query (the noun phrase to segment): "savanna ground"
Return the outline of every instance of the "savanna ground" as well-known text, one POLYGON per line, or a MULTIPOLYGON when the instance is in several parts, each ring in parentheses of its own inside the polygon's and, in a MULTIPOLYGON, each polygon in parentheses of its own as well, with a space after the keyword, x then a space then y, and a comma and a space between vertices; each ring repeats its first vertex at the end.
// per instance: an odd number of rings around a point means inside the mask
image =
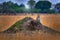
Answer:
POLYGON ((18 32, 14 34, 1 33, 0 36, 0 40, 60 40, 60 34, 52 34, 40 31, 34 31, 30 32, 22 32, 18 33, 18 32))
MULTIPOLYGON (((49 33, 49 32, 41 31, 40 29, 39 31, 36 30, 36 31, 20 31, 20 32, 16 32, 16 33, 0 33, 0 40, 60 40, 60 34, 57 34, 57 33, 49 33)), ((15 23, 16 21, 20 20, 24 16, 18 15, 18 17, 17 16, 15 17, 15 16, 8 16, 8 15, 7 16, 0 16, 1 19, 0 19, 1 21, 0 21, 0 24, 6 24, 6 25, 4 25, 4 27, 2 27, 2 30, 0 26, 0 31, 3 31, 3 28, 5 30, 9 28, 8 26, 9 26, 15 23), (8 19, 8 22, 7 22, 7 19, 8 19), (13 19, 12 21, 11 19, 13 19), (4 23, 5 21, 6 23, 4 23), (19 18, 21 18, 19 19, 19 18), (7 24, 7 23, 9 23, 7 24), (7 27, 5 28, 5 27, 7 27), (20 16, 20 17, 19 17, 20 16), (1 17, 2 17, 2 18, 1 17), (6 19, 5 18, 6 18, 6 19), (9 19, 8 18, 9 18, 9 19), (14 19, 13 18, 14 18, 14 19), (4 19, 5 19, 5 20, 4 19), (9 20, 10 19, 10 20, 9 20), (3 23, 2 22, 3 22, 3 23), (12 22, 13 22, 13 23, 12 22), (9 25, 8 24, 9 24, 9 25), (8 26, 7 26, 8 25, 8 26)), ((31 15, 32 18, 36 19, 36 17, 32 15, 31 15), (33 17, 32 16, 33 16, 33 17)), ((28 15, 27 16, 28 16, 28 15)), ((30 15, 29 15, 30 16, 30 15)), ((2 25, 1 25, 2 26, 2 25)))

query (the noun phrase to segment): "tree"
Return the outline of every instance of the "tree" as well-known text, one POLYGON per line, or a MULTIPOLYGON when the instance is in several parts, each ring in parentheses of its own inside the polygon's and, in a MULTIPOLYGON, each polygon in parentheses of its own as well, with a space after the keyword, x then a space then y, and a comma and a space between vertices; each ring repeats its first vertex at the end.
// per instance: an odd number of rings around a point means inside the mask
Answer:
POLYGON ((42 12, 46 9, 50 9, 51 7, 51 3, 48 1, 38 1, 35 6, 36 9, 41 9, 42 11, 42 12))
POLYGON ((9 2, 4 2, 2 6, 3 7, 2 12, 3 13, 10 13, 12 11, 9 9, 12 9, 13 4, 10 0, 9 2))
POLYGON ((1 13, 3 8, 1 3, 0 5, 0 13, 1 13))
POLYGON ((16 3, 14 3, 10 1, 6 2, 2 2, 4 3, 0 4, 0 12, 2 13, 6 13, 9 14, 7 13, 11 14, 22 13, 25 11, 25 5, 23 4, 19 5, 16 3))
POLYGON ((57 3, 55 6, 55 11, 58 13, 60 13, 60 3, 57 3))
POLYGON ((14 3, 10 1, 6 2, 2 2, 4 3, 0 4, 0 13, 4 13, 11 14, 22 13, 25 11, 25 5, 23 4, 19 5, 16 3, 14 3))
POLYGON ((25 12, 25 5, 24 4, 20 4, 19 8, 20 6, 20 12, 23 13, 25 12))
POLYGON ((29 6, 31 10, 33 9, 35 5, 35 1, 33 0, 29 0, 28 3, 29 6))
POLYGON ((25 7, 25 5, 24 4, 20 4, 19 8, 20 7, 26 8, 25 7))
POLYGON ((60 3, 57 3, 55 6, 55 8, 59 9, 60 7, 60 3))

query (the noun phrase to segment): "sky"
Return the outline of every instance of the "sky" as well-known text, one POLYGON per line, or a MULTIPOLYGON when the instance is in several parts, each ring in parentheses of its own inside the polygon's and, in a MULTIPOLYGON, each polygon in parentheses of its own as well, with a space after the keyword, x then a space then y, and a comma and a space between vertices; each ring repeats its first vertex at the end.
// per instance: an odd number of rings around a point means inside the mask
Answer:
MULTIPOLYGON (((0 3, 2 3, 6 1, 7 2, 8 1, 12 1, 13 3, 17 3, 19 6, 21 3, 25 4, 25 5, 28 9, 27 1, 29 0, 0 0, 0 3)), ((53 4, 60 3, 60 0, 47 0, 49 1, 53 4)), ((38 2, 38 0, 34 0, 37 2, 38 2)))

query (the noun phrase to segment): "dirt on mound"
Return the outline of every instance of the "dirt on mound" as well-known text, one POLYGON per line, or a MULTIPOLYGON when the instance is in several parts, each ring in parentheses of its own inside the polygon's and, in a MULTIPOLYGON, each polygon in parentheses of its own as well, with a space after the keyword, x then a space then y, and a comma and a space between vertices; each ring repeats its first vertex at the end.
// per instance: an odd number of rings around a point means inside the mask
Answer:
POLYGON ((18 21, 9 28, 6 30, 2 32, 9 33, 14 33, 22 31, 34 31, 38 30, 39 31, 40 30, 51 33, 60 33, 60 32, 57 31, 46 26, 44 26, 39 22, 30 17, 27 17, 23 18, 23 19, 18 21))
POLYGON ((18 21, 14 24, 8 29, 3 32, 5 32, 10 33, 19 31, 24 30, 30 30, 30 31, 34 30, 38 30, 40 26, 40 23, 39 23, 35 20, 34 19, 29 17, 27 17, 23 18, 23 19, 18 21))

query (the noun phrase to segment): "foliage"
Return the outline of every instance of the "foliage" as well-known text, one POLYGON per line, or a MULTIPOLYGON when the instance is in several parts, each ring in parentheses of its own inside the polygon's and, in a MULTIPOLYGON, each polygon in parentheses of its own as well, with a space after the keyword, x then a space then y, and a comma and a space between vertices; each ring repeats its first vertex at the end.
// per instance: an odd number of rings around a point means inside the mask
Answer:
MULTIPOLYGON (((38 1, 37 3, 34 0, 29 0, 27 4, 29 5, 29 9, 26 9, 24 4, 21 4, 19 5, 17 3, 13 3, 14 2, 8 1, 8 2, 4 2, 2 4, 0 4, 0 13, 6 13, 6 14, 17 14, 17 13, 55 13, 55 11, 50 9, 52 4, 49 1, 38 1)), ((60 6, 57 5, 60 5, 59 3, 55 5, 55 8, 60 8, 60 6)), ((58 9, 60 13, 60 9, 58 9)), ((56 10, 56 9, 55 10, 56 10)))
POLYGON ((25 9, 25 5, 24 4, 18 5, 16 2, 14 5, 14 3, 10 1, 8 2, 4 2, 1 4, 0 5, 0 12, 3 13, 18 13, 22 12, 21 13, 25 11, 22 9, 25 9))
POLYGON ((59 9, 60 7, 60 3, 57 3, 55 6, 55 8, 59 9))
POLYGON ((32 7, 33 9, 34 4, 35 6, 35 1, 33 0, 29 0, 28 3, 31 9, 32 7))
POLYGON ((43 10, 43 9, 47 9, 51 8, 51 3, 48 1, 40 1, 36 3, 35 8, 43 10))
POLYGON ((60 13, 60 3, 57 3, 55 6, 55 11, 58 13, 60 13))
POLYGON ((34 9, 36 8, 32 9, 32 13, 39 13, 40 11, 40 9, 34 9))
POLYGON ((31 13, 32 12, 32 8, 33 9, 35 5, 35 1, 33 0, 29 0, 28 3, 28 4, 30 8, 31 13))
POLYGON ((36 9, 41 9, 40 12, 41 13, 49 13, 48 10, 50 10, 51 6, 51 3, 48 1, 38 1, 35 6, 36 9))

